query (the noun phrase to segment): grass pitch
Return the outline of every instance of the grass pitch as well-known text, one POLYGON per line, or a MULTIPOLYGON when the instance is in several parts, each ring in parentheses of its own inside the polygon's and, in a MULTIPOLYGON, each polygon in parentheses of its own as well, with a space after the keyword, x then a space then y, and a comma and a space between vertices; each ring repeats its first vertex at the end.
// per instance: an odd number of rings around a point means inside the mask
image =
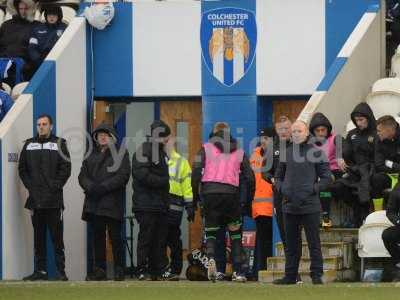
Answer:
POLYGON ((382 284, 342 283, 326 284, 322 286, 314 286, 310 284, 305 284, 293 286, 275 286, 270 284, 250 283, 243 284, 226 282, 227 283, 191 282, 184 281, 178 282, 148 282, 126 281, 121 283, 111 282, 68 282, 64 283, 52 282, 31 283, 13 282, 0 282, 0 300, 11 300, 37 300, 84 300, 88 299, 105 300, 129 299, 148 300, 195 300, 199 299, 216 300, 257 300, 276 299, 311 300, 315 299, 322 300, 343 300, 347 299, 356 300, 376 300, 380 299, 387 300, 400 300, 400 284, 382 284))

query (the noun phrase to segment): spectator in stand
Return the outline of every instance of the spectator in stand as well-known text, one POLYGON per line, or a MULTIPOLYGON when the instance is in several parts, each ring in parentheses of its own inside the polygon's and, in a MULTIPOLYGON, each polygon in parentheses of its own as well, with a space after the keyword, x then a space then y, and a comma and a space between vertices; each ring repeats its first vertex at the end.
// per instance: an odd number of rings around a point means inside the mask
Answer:
POLYGON ((0 123, 11 108, 14 103, 14 102, 8 93, 1 89, 2 85, 1 80, 0 83, 0 123))
POLYGON ((62 9, 58 6, 49 6, 44 9, 45 23, 41 23, 34 28, 30 37, 28 50, 29 58, 33 65, 36 71, 45 58, 49 53, 65 30, 67 26, 62 22, 63 16, 62 9))
POLYGON ((32 0, 8 0, 7 5, 8 12, 13 16, 12 19, 6 21, 0 26, 0 77, 5 79, 4 81, 13 86, 21 81, 23 76, 25 80, 29 80, 32 74, 32 65, 29 61, 28 54, 28 49, 29 39, 34 25, 39 22, 34 21, 34 17, 36 9, 36 3, 32 0))
POLYGON ((23 278, 23 280, 28 281, 48 280, 47 263, 47 252, 48 246, 47 233, 49 231, 54 251, 55 263, 59 275, 54 280, 67 281, 68 279, 65 272, 65 252, 63 236, 63 212, 65 208, 63 198, 63 188, 71 174, 71 163, 66 141, 52 134, 53 125, 52 118, 48 115, 40 115, 37 120, 37 135, 31 138, 26 140, 20 155, 18 168, 20 177, 29 194, 26 203, 25 208, 30 210, 32 220, 34 239, 34 272, 30 275, 23 278))

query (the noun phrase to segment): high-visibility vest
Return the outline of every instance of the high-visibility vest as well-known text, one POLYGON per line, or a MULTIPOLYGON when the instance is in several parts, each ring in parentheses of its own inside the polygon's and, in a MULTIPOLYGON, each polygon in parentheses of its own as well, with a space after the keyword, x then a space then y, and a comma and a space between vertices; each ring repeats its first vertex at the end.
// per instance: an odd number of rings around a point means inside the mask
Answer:
POLYGON ((261 154, 261 147, 256 147, 251 157, 250 162, 254 172, 256 185, 255 191, 255 195, 252 204, 252 216, 254 219, 260 216, 264 216, 273 217, 273 193, 272 184, 269 183, 262 178, 262 173, 261 173, 263 165, 263 158, 261 154))
POLYGON ((177 196, 178 197, 171 197, 170 210, 183 211, 183 208, 193 202, 193 196, 191 182, 191 168, 188 160, 183 157, 175 151, 172 151, 171 156, 168 161, 169 172, 170 194, 177 196))

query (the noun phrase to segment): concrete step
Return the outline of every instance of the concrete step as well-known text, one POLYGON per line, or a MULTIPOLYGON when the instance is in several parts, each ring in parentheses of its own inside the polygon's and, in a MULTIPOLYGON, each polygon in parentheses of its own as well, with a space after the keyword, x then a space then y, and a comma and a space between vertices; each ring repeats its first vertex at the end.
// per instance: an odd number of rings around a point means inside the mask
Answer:
MULTIPOLYGON (((338 256, 334 256, 330 257, 324 257, 323 262, 324 271, 325 270, 340 270, 344 269, 343 262, 343 258, 338 256)), ((283 271, 285 268, 285 258, 283 257, 271 257, 267 259, 267 269, 270 271, 283 271)), ((311 260, 308 258, 302 258, 300 262, 299 269, 301 271, 309 271, 310 269, 311 260)))
MULTIPOLYGON (((358 229, 356 228, 331 228, 329 229, 320 229, 320 236, 321 242, 348 242, 357 241, 358 235, 358 229)), ((306 239, 305 234, 303 229, 302 234, 302 235, 304 242, 306 239)))
MULTIPOLYGON (((346 242, 321 242, 321 248, 323 257, 343 257, 343 268, 351 268, 353 264, 353 260, 354 246, 352 243, 346 242)), ((276 257, 283 257, 285 256, 284 252, 283 243, 276 243, 276 257)), ((310 258, 309 251, 307 243, 302 243, 302 258, 310 258)))
MULTIPOLYGON (((324 270, 323 280, 325 283, 334 282, 353 281, 356 279, 356 275, 354 271, 350 270, 345 270, 341 271, 337 270, 324 270)), ((266 283, 272 283, 276 279, 282 278, 284 275, 284 271, 259 271, 259 282, 266 283)), ((299 273, 304 283, 310 283, 311 279, 309 275, 309 271, 303 271, 299 273)))

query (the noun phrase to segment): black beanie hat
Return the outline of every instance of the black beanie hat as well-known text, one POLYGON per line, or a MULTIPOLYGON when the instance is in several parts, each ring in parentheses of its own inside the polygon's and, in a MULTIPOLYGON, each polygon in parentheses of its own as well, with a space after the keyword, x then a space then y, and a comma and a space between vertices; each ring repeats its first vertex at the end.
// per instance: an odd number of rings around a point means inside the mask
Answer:
POLYGON ((274 129, 272 128, 265 128, 260 130, 258 135, 261 137, 263 136, 264 137, 274 137, 275 133, 274 135, 274 129))
POLYGON ((50 15, 57 15, 58 17, 58 22, 61 22, 63 18, 63 15, 61 7, 52 5, 51 6, 47 6, 44 10, 44 15, 46 23, 47 21, 47 16, 50 15))
POLYGON ((170 135, 171 134, 171 130, 169 126, 164 122, 161 120, 155 120, 151 125, 151 134, 153 137, 153 133, 156 129, 157 130, 156 134, 158 135, 154 137, 166 137, 170 135))

